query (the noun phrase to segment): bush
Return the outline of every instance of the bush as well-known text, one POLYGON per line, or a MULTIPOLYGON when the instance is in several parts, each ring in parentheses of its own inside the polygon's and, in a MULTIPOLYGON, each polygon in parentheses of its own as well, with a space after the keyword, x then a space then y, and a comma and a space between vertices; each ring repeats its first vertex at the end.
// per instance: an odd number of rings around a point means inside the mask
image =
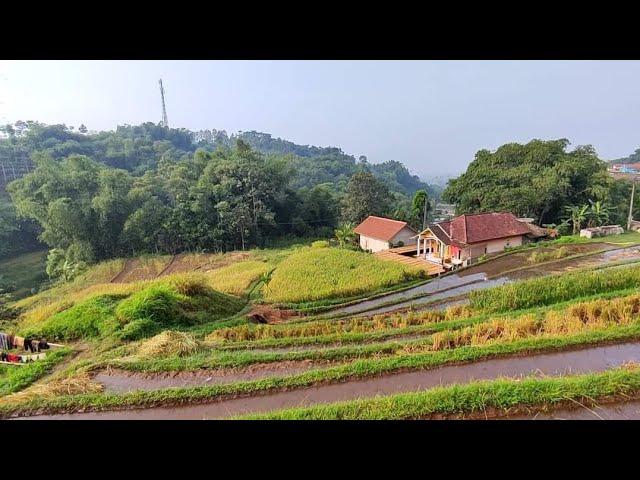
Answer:
POLYGON ((126 324, 118 336, 123 340, 131 341, 133 340, 137 340, 151 336, 159 332, 162 328, 157 323, 150 319, 147 318, 143 319, 139 319, 126 324))
POLYGON ((61 312, 52 315, 38 325, 34 325, 21 330, 24 336, 33 336, 59 340, 63 339, 72 340, 83 338, 101 336, 112 332, 118 328, 118 324, 114 316, 114 310, 118 300, 123 297, 108 295, 104 295, 92 298, 61 312))
POLYGON ((180 307, 180 302, 186 302, 188 297, 179 293, 176 289, 163 285, 153 285, 132 295, 118 305, 116 312, 117 318, 123 325, 136 320, 150 320, 162 325, 169 325, 180 323, 184 316, 180 307))

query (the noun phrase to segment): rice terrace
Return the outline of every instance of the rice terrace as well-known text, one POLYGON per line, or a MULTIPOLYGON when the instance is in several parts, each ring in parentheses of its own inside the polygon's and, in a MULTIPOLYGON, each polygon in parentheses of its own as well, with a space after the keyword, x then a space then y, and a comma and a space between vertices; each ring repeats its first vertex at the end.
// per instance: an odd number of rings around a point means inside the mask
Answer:
MULTIPOLYGON (((449 101, 457 119, 484 118, 493 134, 469 139, 477 129, 462 124, 432 123, 422 107, 419 136, 384 122, 395 113, 368 90, 345 79, 355 102, 378 103, 378 109, 364 109, 381 126, 373 139, 360 130, 369 118, 355 112, 325 119, 322 134, 294 129, 304 121, 284 90, 276 106, 254 78, 285 75, 277 64, 265 63, 263 72, 247 61, 247 86, 234 63, 226 64, 251 116, 245 122, 279 117, 296 138, 337 139, 356 151, 355 136, 372 145, 371 161, 338 148, 303 145, 258 131, 192 130, 169 125, 168 105, 179 119, 214 112, 232 119, 227 99, 210 104, 203 85, 180 86, 176 76, 151 86, 162 107, 162 120, 93 131, 77 120, 73 126, 15 119, 0 128, 0 420, 441 420, 640 419, 640 221, 640 197, 635 190, 640 168, 640 149, 625 157, 587 145, 572 145, 566 138, 538 139, 536 129, 513 130, 527 119, 492 126, 487 112, 454 112, 468 102, 449 101), (205 92, 197 111, 178 100, 191 92, 205 92), (491 147, 503 134, 531 140, 491 147), (403 162, 387 159, 383 143, 403 162), (263 111, 253 111, 257 91, 263 111), (432 148, 445 144, 447 154, 432 148)), ((419 61, 411 68, 444 69, 457 79, 455 66, 419 61)), ((320 116, 323 111, 313 91, 305 108, 320 116)), ((398 89, 419 89, 408 69, 398 89)), ((392 93, 394 108, 411 109, 410 103, 392 93)), ((13 75, 28 75, 27 66, 12 66, 13 75)), ((290 85, 304 81, 288 74, 280 79, 290 85)), ((370 66, 382 80, 385 73, 375 61, 370 66)), ((202 72, 208 82, 228 77, 202 72)), ((102 125, 96 117, 87 117, 87 126, 102 125)), ((600 63, 587 73, 596 76, 600 63)), ((512 97, 504 105, 520 105, 512 97)))

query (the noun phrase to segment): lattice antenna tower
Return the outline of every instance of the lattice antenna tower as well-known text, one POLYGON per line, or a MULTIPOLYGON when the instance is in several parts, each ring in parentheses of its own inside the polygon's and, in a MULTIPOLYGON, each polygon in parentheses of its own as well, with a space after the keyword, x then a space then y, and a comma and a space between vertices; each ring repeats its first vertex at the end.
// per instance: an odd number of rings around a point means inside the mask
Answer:
POLYGON ((162 108, 162 126, 169 128, 167 115, 166 110, 165 99, 164 90, 163 86, 162 79, 160 79, 159 82, 161 96, 162 108))

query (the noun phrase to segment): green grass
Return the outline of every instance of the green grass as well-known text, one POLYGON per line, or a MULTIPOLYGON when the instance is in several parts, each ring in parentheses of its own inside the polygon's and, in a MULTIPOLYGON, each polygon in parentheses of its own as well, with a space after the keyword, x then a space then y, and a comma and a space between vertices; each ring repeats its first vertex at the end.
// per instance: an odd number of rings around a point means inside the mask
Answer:
POLYGON ((489 312, 496 312, 514 310, 536 306, 542 306, 582 296, 591 295, 640 286, 640 268, 636 266, 631 267, 570 273, 522 281, 483 290, 474 291, 469 294, 470 304, 473 309, 489 312))
POLYGON ((448 416, 456 418, 482 413, 495 408, 498 414, 521 412, 531 409, 541 410, 572 403, 592 405, 612 397, 637 395, 640 391, 640 369, 617 368, 603 373, 543 379, 533 377, 520 380, 502 379, 436 388, 421 392, 416 392, 307 407, 288 409, 267 413, 247 415, 236 419, 265 420, 391 420, 428 418, 435 415, 448 416))
POLYGON ((8 259, 0 260, 0 273, 6 283, 11 285, 16 289, 11 292, 12 297, 18 299, 29 295, 32 288, 36 288, 48 279, 45 270, 47 251, 38 251, 25 254, 8 259))
POLYGON ((174 388, 151 391, 139 391, 120 395, 110 394, 91 394, 63 396, 52 399, 36 399, 18 403, 0 405, 0 416, 7 416, 13 414, 27 414, 43 410, 53 412, 85 410, 99 410, 132 407, 149 407, 163 405, 201 402, 241 394, 264 393, 294 388, 302 388, 323 383, 344 381, 351 378, 364 378, 387 373, 438 367, 442 365, 471 362, 491 358, 569 348, 573 346, 605 343, 640 338, 640 327, 638 323, 628 326, 588 332, 570 336, 528 339, 501 344, 494 344, 475 347, 469 346, 435 352, 401 355, 388 358, 357 360, 349 364, 328 368, 308 371, 301 374, 282 377, 273 377, 252 381, 221 385, 184 388, 174 388))
POLYGON ((105 338, 114 334, 125 340, 133 340, 153 335, 166 328, 183 328, 208 322, 215 322, 233 315, 242 309, 245 305, 242 300, 216 291, 210 288, 202 276, 176 275, 161 280, 149 282, 141 289, 131 294, 98 295, 79 302, 36 323, 31 322, 19 330, 25 335, 43 336, 50 339, 63 340, 72 340, 101 337, 105 338))
POLYGON ((422 270, 407 267, 393 262, 380 260, 373 255, 337 248, 301 248, 280 263, 273 274, 269 283, 264 289, 265 301, 279 303, 295 303, 353 296, 357 294, 395 285, 425 276, 422 270))
POLYGON ((563 236, 557 239, 545 243, 549 245, 558 244, 593 243, 627 244, 636 244, 640 243, 640 232, 632 231, 626 231, 625 233, 618 235, 614 235, 602 237, 597 237, 589 239, 578 235, 571 235, 563 236))
POLYGON ((42 360, 21 366, 0 365, 0 396, 4 396, 21 390, 27 387, 50 372, 54 367, 68 356, 73 350, 65 347, 47 352, 47 356, 42 360))

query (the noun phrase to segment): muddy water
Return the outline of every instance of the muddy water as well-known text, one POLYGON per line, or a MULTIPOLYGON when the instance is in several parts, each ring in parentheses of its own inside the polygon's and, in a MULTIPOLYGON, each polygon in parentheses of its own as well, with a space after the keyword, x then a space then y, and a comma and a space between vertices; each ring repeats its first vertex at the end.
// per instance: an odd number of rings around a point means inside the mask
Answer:
POLYGON ((575 374, 602 371, 631 361, 640 362, 640 342, 630 342, 625 344, 586 348, 587 349, 489 360, 463 365, 451 365, 428 370, 406 372, 336 384, 323 385, 289 391, 180 407, 160 407, 143 410, 132 410, 29 417, 36 419, 217 419, 236 415, 309 405, 423 390, 437 386, 503 377, 519 377, 533 374, 552 375, 575 374))
MULTIPOLYGON (((390 312, 402 308, 410 308, 420 309, 420 306, 436 301, 458 296, 469 293, 473 291, 480 290, 497 286, 503 285, 512 281, 509 277, 503 277, 490 280, 478 281, 450 289, 446 291, 399 303, 362 312, 363 315, 372 315, 390 312)), ((444 304, 439 304, 434 306, 435 309, 442 309, 444 304)), ((460 300, 446 305, 447 307, 455 303, 460 302, 460 300)))
POLYGON ((194 372, 174 372, 157 374, 132 372, 116 370, 99 372, 93 379, 104 386, 107 393, 124 393, 139 390, 156 390, 166 388, 214 385, 248 381, 277 376, 295 375, 315 368, 328 367, 329 363, 314 362, 307 360, 302 361, 290 361, 268 364, 258 364, 242 369, 225 369, 219 370, 205 369, 194 372))
POLYGON ((338 308, 332 310, 328 313, 332 315, 361 312, 368 309, 387 302, 402 302, 411 297, 422 294, 428 295, 431 300, 437 300, 435 293, 441 292, 441 295, 447 291, 454 288, 482 281, 486 279, 486 274, 482 273, 473 275, 469 275, 464 278, 456 274, 446 276, 441 278, 437 278, 430 282, 398 293, 388 295, 375 299, 364 301, 356 304, 338 308))
POLYGON ((640 420, 640 400, 628 401, 630 402, 606 404, 598 406, 586 406, 567 409, 560 409, 549 412, 539 413, 530 415, 510 416, 497 419, 518 420, 640 420))
MULTIPOLYGON (((340 309, 332 310, 330 314, 345 313, 363 314, 370 315, 384 313, 402 308, 413 307, 419 308, 424 304, 469 293, 473 291, 506 284, 514 281, 573 271, 577 269, 602 266, 624 260, 640 260, 640 246, 623 248, 615 248, 609 251, 587 257, 556 262, 549 265, 534 266, 487 280, 487 272, 470 273, 466 270, 453 275, 437 279, 426 285, 397 294, 387 296, 353 305, 340 309), (363 312, 366 308, 396 300, 398 301, 391 305, 363 312), (417 299, 402 301, 408 296, 417 295, 422 292, 425 296, 417 299), (423 292, 418 289, 432 285, 431 291, 437 293, 423 292), (439 287, 437 282, 442 282, 439 287)), ((443 304, 439 304, 433 308, 441 309, 443 304)), ((482 264, 476 269, 483 269, 482 264)), ((601 248, 600 244, 589 244, 597 245, 601 248)), ((502 260, 497 258, 496 262, 502 260)))

